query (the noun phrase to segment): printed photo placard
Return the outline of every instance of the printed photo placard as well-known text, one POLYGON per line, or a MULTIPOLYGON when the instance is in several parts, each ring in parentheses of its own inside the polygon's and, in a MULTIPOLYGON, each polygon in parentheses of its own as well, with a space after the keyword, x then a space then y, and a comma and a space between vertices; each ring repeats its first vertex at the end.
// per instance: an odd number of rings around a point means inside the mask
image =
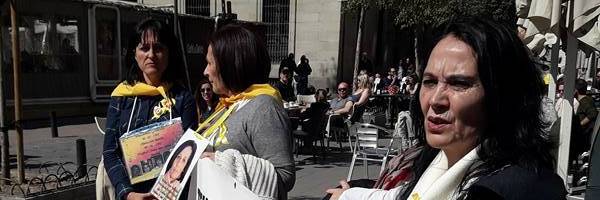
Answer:
POLYGON ((134 130, 127 133, 120 137, 120 141, 124 158, 125 164, 131 183, 133 184, 152 179, 157 177, 173 147, 183 134, 181 118, 176 118, 171 120, 151 124, 134 130))
POLYGON ((152 195, 161 200, 176 200, 178 199, 198 160, 208 145, 208 141, 202 141, 197 138, 194 131, 190 129, 188 129, 174 147, 159 175, 157 180, 151 191, 152 195))

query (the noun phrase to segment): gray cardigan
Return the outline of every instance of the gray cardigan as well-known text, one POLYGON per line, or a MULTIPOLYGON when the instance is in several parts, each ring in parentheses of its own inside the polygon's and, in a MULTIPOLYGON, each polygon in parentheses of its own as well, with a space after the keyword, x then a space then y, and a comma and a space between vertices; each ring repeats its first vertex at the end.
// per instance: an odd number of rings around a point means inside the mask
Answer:
POLYGON ((227 149, 235 149, 243 154, 247 154, 264 159, 272 163, 275 168, 278 178, 279 193, 280 199, 287 199, 287 192, 293 188, 295 180, 295 171, 292 150, 292 142, 289 118, 281 103, 271 96, 265 95, 259 95, 235 112, 226 120, 227 134, 226 136, 228 143, 217 147, 216 151, 223 151, 227 149))

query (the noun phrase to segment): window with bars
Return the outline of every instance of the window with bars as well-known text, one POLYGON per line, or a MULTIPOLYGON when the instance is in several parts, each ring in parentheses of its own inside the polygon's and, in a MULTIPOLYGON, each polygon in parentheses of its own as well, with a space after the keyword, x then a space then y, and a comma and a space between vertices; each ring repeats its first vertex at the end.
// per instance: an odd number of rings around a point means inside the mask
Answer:
POLYGON ((290 0, 263 0, 263 10, 262 17, 263 21, 266 25, 265 38, 266 36, 267 48, 268 48, 272 63, 278 63, 286 57, 288 53, 289 22, 289 8, 290 0))
POLYGON ((210 0, 186 0, 185 2, 186 6, 185 4, 186 13, 188 14, 206 16, 210 16, 210 0))

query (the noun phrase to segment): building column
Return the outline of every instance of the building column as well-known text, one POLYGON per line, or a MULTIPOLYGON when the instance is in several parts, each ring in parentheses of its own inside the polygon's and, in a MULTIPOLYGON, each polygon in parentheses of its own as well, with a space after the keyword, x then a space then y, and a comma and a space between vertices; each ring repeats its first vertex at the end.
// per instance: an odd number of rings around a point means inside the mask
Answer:
POLYGON ((297 7, 298 0, 290 0, 289 7, 289 27, 288 48, 288 52, 292 52, 292 53, 296 54, 296 34, 297 20, 297 16, 296 14, 298 10, 297 7))

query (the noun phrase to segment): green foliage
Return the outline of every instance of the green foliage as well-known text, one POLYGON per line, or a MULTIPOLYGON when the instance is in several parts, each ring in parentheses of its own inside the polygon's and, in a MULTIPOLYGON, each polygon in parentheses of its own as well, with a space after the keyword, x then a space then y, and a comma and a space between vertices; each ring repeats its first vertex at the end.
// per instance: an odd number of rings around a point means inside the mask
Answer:
POLYGON ((403 28, 417 26, 423 26, 436 27, 456 17, 470 16, 483 17, 490 17, 494 20, 500 21, 511 24, 516 24, 516 14, 514 0, 347 0, 344 5, 343 9, 347 12, 355 12, 360 10, 360 8, 376 8, 385 10, 391 12, 394 17, 394 23, 403 28))

